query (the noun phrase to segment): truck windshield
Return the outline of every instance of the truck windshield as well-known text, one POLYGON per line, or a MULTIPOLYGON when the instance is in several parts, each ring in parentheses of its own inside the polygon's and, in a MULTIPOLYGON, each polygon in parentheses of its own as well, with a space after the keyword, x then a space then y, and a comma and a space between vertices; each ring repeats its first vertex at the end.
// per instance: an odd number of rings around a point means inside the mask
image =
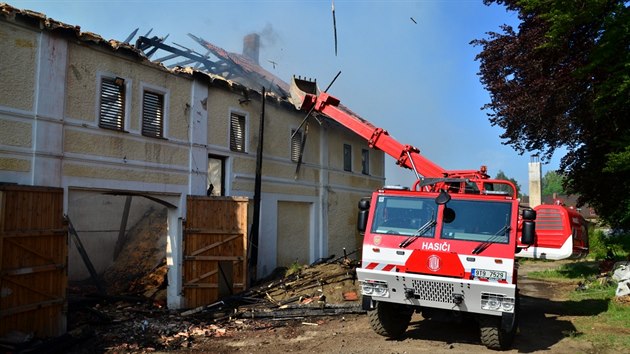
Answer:
POLYGON ((391 196, 380 196, 378 199, 371 231, 373 233, 410 236, 414 235, 421 237, 434 237, 435 229, 435 224, 430 227, 421 227, 437 217, 437 212, 438 206, 432 198, 397 197, 391 196), (419 228, 422 228, 422 234, 418 234, 419 228))
POLYGON ((442 228, 441 238, 448 239, 498 243, 509 243, 509 235, 511 215, 511 204, 503 202, 471 201, 458 200, 451 200, 445 207, 451 209, 449 212, 452 217, 445 221, 442 228))

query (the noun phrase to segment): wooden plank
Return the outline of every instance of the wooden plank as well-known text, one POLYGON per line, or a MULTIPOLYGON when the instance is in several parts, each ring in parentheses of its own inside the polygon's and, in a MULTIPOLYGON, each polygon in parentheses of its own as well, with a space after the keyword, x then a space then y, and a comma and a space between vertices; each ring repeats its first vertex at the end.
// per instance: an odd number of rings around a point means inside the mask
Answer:
POLYGON ((192 228, 188 228, 184 230, 186 234, 192 235, 193 234, 209 234, 228 235, 242 235, 242 232, 238 231, 229 231, 217 229, 210 229, 192 228))
POLYGON ((20 238, 48 236, 65 236, 67 232, 65 228, 63 229, 37 230, 27 230, 5 231, 2 235, 8 238, 20 238))
POLYGON ((182 286, 185 288, 193 288, 197 289, 199 288, 212 289, 218 289, 219 286, 218 283, 186 283, 182 286))
POLYGON ((194 279, 189 280, 188 283, 196 283, 203 279, 207 278, 215 274, 218 274, 218 270, 219 269, 215 270, 205 273, 194 279))
POLYGON ((185 256, 184 259, 190 261, 239 261, 243 260, 244 256, 185 256))
POLYGON ((105 289, 101 282, 97 273, 83 245, 79 236, 71 221, 68 216, 67 219, 70 233, 82 259, 91 276, 91 278, 98 290, 101 295, 105 295, 106 293, 105 289))
POLYGON ((191 256, 196 256, 209 250, 214 248, 225 244, 233 240, 234 240, 240 236, 242 237, 243 236, 242 232, 237 234, 224 240, 217 242, 216 242, 205 247, 200 248, 195 251, 191 253, 191 256))
POLYGON ((5 277, 4 280, 10 282, 23 288, 27 289, 32 292, 40 295, 43 297, 49 297, 47 298, 56 297, 49 293, 45 292, 28 285, 25 284, 18 281, 14 278, 9 277, 5 277))
POLYGON ((61 270, 65 268, 65 264, 50 264, 48 265, 22 268, 12 269, 8 269, 0 271, 0 275, 23 275, 37 273, 41 272, 54 271, 61 270))
POLYGON ((16 246, 28 252, 47 262, 51 263, 55 263, 55 261, 47 255, 45 255, 35 251, 32 249, 10 238, 5 238, 6 242, 16 246))
POLYGON ((7 310, 3 310, 0 315, 0 319, 6 317, 25 312, 31 311, 39 309, 56 305, 60 305, 65 302, 65 298, 58 298, 50 300, 33 303, 30 303, 26 305, 11 308, 7 310))

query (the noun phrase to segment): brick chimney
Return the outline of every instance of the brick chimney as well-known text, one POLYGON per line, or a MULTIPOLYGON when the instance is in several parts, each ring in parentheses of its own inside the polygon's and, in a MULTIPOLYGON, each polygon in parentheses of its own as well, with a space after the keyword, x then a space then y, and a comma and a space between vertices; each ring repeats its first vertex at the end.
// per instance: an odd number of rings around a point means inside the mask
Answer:
POLYGON ((259 63, 260 36, 256 33, 252 33, 245 36, 243 40, 243 50, 242 54, 258 65, 259 63))

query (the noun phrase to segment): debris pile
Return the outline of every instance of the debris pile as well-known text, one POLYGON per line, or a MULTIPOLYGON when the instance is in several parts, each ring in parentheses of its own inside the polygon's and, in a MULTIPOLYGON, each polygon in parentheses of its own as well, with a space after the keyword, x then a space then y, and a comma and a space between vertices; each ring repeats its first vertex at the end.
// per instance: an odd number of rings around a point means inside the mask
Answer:
POLYGON ((51 342, 28 343, 29 349, 41 345, 50 350, 69 353, 154 351, 165 351, 186 348, 193 350, 207 341, 222 337, 230 337, 241 331, 271 331, 280 327, 303 326, 318 326, 324 324, 327 316, 363 313, 359 300, 355 269, 357 264, 345 257, 341 259, 329 259, 316 264, 276 272, 279 276, 258 284, 243 292, 223 299, 213 304, 183 311, 168 310, 155 301, 141 296, 109 296, 84 299, 82 304, 73 303, 69 309, 69 333, 62 339, 56 339, 54 350, 51 342))
POLYGON ((167 208, 154 209, 152 206, 145 214, 138 223, 127 232, 125 239, 119 241, 120 252, 114 260, 113 264, 106 270, 102 277, 108 294, 141 296, 158 301, 164 307, 166 298, 167 277, 166 255, 167 229, 166 220, 167 208))
POLYGON ((590 284, 595 283, 599 286, 617 286, 615 294, 614 301, 620 304, 630 305, 630 261, 615 261, 613 257, 607 257, 607 258, 599 262, 599 273, 598 275, 585 282, 580 282, 576 290, 585 290, 589 288, 590 284))
POLYGON ((330 260, 292 270, 286 272, 285 276, 278 279, 268 281, 253 287, 242 293, 222 300, 217 303, 200 307, 183 312, 181 316, 187 316, 195 314, 199 316, 210 316, 215 318, 251 318, 302 319, 309 316, 318 316, 337 315, 347 313, 364 313, 358 301, 358 283, 356 279, 356 265, 346 257, 342 259, 330 260), (226 309, 230 309, 229 313, 224 313, 226 309))
POLYGON ((630 260, 625 262, 617 262, 613 268, 612 279, 617 282, 618 286, 617 285, 616 296, 618 298, 624 297, 628 298, 628 302, 630 303, 630 260))

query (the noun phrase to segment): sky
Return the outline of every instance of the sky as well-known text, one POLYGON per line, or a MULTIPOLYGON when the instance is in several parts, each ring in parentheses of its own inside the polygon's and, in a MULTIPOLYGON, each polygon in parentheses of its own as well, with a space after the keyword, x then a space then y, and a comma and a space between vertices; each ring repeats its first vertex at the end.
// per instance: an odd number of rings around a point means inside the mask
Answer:
MULTIPOLYGON (((331 1, 249 0, 222 1, 218 0, 6 0, 11 6, 40 12, 54 19, 100 35, 106 39, 124 40, 138 27, 138 35, 167 36, 166 44, 177 44, 204 52, 198 44, 187 36, 191 33, 230 52, 242 53, 244 35, 254 32, 261 34, 260 64, 287 83, 293 74, 316 79, 323 90, 340 70, 340 75, 328 92, 349 108, 385 131, 402 143, 418 147, 424 156, 447 170, 477 169, 484 164, 493 178, 500 171, 517 180, 524 193, 528 194, 528 165, 530 154, 520 155, 510 147, 502 144, 502 129, 490 125, 486 111, 482 110, 483 105, 490 102, 490 96, 479 81, 479 62, 474 59, 482 48, 471 46, 470 41, 487 37, 487 32, 499 32, 502 23, 518 27, 518 17, 501 6, 484 6, 481 0, 340 0, 334 1, 337 33, 337 55, 335 49, 331 1)), ((386 184, 411 186, 415 180, 414 172, 396 166, 393 158, 386 157, 386 184)), ((542 169, 543 175, 548 171, 558 169, 560 156, 556 154, 542 169)))

